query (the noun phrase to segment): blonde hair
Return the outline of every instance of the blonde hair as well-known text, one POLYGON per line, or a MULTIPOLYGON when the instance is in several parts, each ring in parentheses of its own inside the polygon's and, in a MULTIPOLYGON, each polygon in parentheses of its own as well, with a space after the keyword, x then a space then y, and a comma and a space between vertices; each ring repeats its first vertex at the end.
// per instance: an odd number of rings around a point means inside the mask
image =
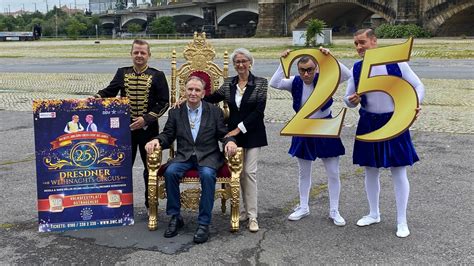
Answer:
POLYGON ((151 53, 150 46, 148 42, 140 39, 135 39, 132 44, 131 50, 130 53, 134 52, 133 51, 133 48, 135 44, 138 45, 146 45, 147 47, 148 54, 151 55, 151 53))

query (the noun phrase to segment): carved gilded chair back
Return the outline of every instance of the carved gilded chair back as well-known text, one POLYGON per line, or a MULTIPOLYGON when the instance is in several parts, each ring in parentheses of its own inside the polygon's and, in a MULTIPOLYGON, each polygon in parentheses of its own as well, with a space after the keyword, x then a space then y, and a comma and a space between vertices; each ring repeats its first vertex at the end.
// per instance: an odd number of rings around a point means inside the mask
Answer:
MULTIPOLYGON (((228 77, 228 55, 227 51, 224 52, 222 68, 215 63, 214 61, 216 54, 214 47, 209 43, 207 41, 205 32, 201 33, 195 32, 192 41, 189 42, 183 51, 183 56, 186 62, 179 66, 177 64, 177 59, 176 50, 174 49, 172 53, 171 82, 171 105, 175 104, 177 100, 185 98, 185 81, 191 76, 198 76, 206 82, 205 90, 207 95, 211 94, 218 89, 223 82, 224 78, 228 77)), ((223 110, 225 119, 227 119, 229 115, 229 109, 226 102, 223 102, 221 106, 223 110)), ((170 158, 173 158, 174 154, 174 149, 170 149, 170 158)))
POLYGON ((174 104, 178 98, 185 96, 185 82, 189 76, 194 75, 203 79, 206 83, 206 96, 217 90, 222 83, 224 78, 228 76, 228 55, 226 50, 224 53, 223 68, 219 67, 214 61, 216 54, 214 47, 209 43, 207 42, 205 33, 195 33, 192 41, 188 43, 183 52, 185 63, 180 66, 177 66, 176 50, 173 50, 172 59, 171 86, 171 103, 174 104))

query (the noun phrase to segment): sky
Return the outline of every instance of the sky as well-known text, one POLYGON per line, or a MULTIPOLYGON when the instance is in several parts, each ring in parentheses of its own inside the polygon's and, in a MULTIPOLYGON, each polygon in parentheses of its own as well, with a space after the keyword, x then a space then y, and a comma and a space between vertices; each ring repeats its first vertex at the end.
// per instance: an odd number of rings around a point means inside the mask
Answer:
POLYGON ((18 11, 24 9, 25 11, 29 11, 34 12, 35 10, 35 3, 36 5, 36 9, 43 13, 46 12, 46 5, 50 11, 54 5, 59 6, 61 3, 61 6, 66 5, 71 8, 75 8, 82 9, 88 8, 89 0, 0 0, 0 13, 5 13, 18 11))

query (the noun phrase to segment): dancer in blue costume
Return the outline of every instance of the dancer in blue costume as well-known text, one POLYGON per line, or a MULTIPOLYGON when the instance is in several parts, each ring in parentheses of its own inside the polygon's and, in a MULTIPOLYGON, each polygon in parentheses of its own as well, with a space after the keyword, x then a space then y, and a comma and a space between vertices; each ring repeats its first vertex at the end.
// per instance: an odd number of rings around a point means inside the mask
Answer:
MULTIPOLYGON (((380 187, 379 168, 390 168, 395 191, 397 210, 397 230, 396 235, 401 238, 406 237, 410 234, 407 223, 406 212, 410 189, 405 166, 412 165, 419 160, 411 140, 408 128, 403 134, 390 140, 377 142, 364 142, 356 140, 354 144, 353 163, 365 167, 365 186, 370 209, 370 213, 358 220, 357 226, 366 226, 380 222, 379 201, 380 187)), ((355 63, 352 70, 353 76, 348 82, 346 93, 344 99, 348 107, 356 107, 360 102, 361 106, 359 111, 360 117, 356 134, 361 135, 375 130, 382 127, 391 118, 394 108, 393 100, 389 95, 382 92, 370 92, 361 96, 357 94, 357 90, 360 78, 362 60, 355 63)), ((407 81, 415 88, 419 101, 422 101, 424 94, 424 87, 420 80, 407 64, 407 62, 374 66, 370 70, 370 76, 391 75, 400 77, 407 81)), ((377 39, 372 29, 361 29, 354 34, 354 43, 359 56, 364 57, 366 49, 377 48, 377 39)), ((420 108, 416 109, 418 117, 420 108)))
MULTIPOLYGON (((289 154, 296 157, 299 165, 299 184, 300 204, 288 218, 293 222, 309 215, 309 195, 311 187, 311 182, 312 162, 320 157, 325 167, 328 178, 328 185, 330 204, 329 216, 337 226, 345 226, 345 221, 339 213, 339 196, 340 192, 339 163, 339 156, 345 154, 345 150, 340 138, 304 137, 292 137, 292 141, 289 154)), ((277 89, 290 91, 293 98, 293 108, 297 113, 311 95, 318 80, 319 76, 319 72, 317 64, 313 58, 309 56, 304 56, 299 59, 297 64, 299 75, 285 79, 281 64, 274 74, 270 82, 270 86, 277 89)), ((311 118, 331 118, 331 107, 333 100, 331 100, 319 110, 309 117, 311 118)), ((344 65, 340 64, 341 74, 340 83, 350 78, 351 72, 344 65)), ((287 56, 290 50, 286 50, 281 54, 282 58, 287 56)), ((330 50, 323 48, 319 48, 323 53, 328 54, 330 50)))

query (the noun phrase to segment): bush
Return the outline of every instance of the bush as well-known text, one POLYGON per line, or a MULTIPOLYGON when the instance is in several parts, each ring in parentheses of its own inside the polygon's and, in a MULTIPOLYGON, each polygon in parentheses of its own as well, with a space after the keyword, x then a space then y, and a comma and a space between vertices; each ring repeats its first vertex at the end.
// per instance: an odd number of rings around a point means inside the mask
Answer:
POLYGON ((87 25, 81 22, 75 18, 69 18, 67 22, 66 30, 68 37, 72 38, 73 39, 77 39, 80 34, 84 31, 87 30, 87 25))
POLYGON ((150 29, 151 33, 156 34, 172 34, 176 33, 176 29, 174 21, 172 17, 164 16, 156 19, 152 21, 150 25, 150 29))
POLYGON ((135 34, 141 31, 142 30, 142 26, 136 23, 130 23, 127 27, 127 32, 135 34))
POLYGON ((377 28, 375 32, 378 38, 404 38, 413 37, 420 38, 431 37, 430 33, 419 26, 413 24, 409 24, 403 25, 401 24, 397 25, 383 24, 377 28))
POLYGON ((305 22, 306 26, 307 24, 306 37, 305 46, 310 47, 314 47, 317 45, 316 42, 316 35, 317 35, 321 34, 324 27, 326 27, 326 23, 322 20, 316 19, 311 19, 305 22))

